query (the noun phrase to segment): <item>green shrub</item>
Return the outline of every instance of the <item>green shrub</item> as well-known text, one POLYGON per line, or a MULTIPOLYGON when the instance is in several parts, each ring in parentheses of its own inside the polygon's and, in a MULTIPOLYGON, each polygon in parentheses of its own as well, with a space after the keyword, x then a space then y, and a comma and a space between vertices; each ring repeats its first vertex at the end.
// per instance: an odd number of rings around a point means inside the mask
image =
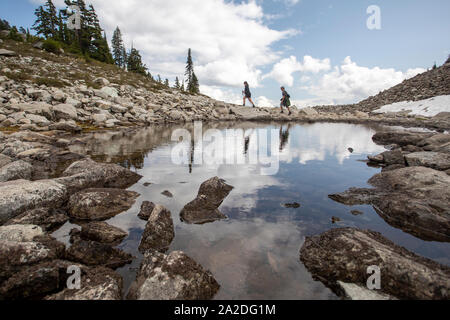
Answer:
POLYGON ((16 27, 12 27, 10 30, 8 37, 9 39, 20 42, 23 42, 24 40, 23 36, 19 33, 16 27))
POLYGON ((55 53, 53 54, 58 54, 60 53, 61 45, 60 43, 56 41, 51 39, 48 39, 44 41, 43 45, 43 49, 48 52, 55 53))
POLYGON ((40 85, 44 85, 48 87, 52 87, 61 88, 66 86, 67 85, 63 82, 55 79, 49 78, 38 78, 34 80, 35 83, 40 86, 40 85))

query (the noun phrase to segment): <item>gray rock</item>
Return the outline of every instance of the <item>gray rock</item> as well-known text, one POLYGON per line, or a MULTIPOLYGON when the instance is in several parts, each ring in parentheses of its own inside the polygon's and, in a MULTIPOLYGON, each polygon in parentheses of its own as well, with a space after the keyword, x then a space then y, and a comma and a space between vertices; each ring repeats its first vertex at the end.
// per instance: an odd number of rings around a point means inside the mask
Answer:
POLYGON ((83 225, 80 234, 81 239, 94 241, 107 244, 118 244, 125 239, 128 235, 128 233, 116 227, 110 225, 104 222, 92 222, 83 225))
POLYGON ((71 196, 68 204, 69 212, 69 216, 74 219, 81 220, 97 221, 106 220, 131 208, 139 194, 135 192, 118 189, 108 189, 105 188, 101 189, 89 189, 81 191, 71 196))
POLYGON ((156 205, 151 214, 143 234, 139 247, 139 252, 144 252, 151 249, 161 252, 166 252, 169 248, 170 245, 173 240, 175 235, 173 222, 170 211, 164 207, 160 205, 156 205))
POLYGON ((145 201, 144 201, 141 206, 140 212, 138 215, 139 218, 143 220, 148 221, 152 213, 156 206, 153 202, 145 201))
POLYGON ((31 179, 33 168, 30 164, 22 160, 18 160, 8 164, 0 168, 0 182, 7 182, 7 181, 23 179, 27 180, 31 179))
POLYGON ((1 154, 0 155, 0 168, 1 168, 6 165, 12 162, 12 159, 9 157, 5 155, 1 154))
POLYGON ((384 238, 381 234, 375 232, 350 228, 333 229, 319 236, 307 237, 300 251, 300 259, 314 276, 339 294, 337 288, 337 281, 365 286, 369 277, 367 270, 369 266, 378 266, 381 270, 381 293, 393 296, 400 299, 427 300, 450 299, 450 268, 439 264, 433 261, 418 256, 384 238))
POLYGON ((341 292, 340 296, 342 296, 349 300, 366 301, 370 301, 393 300, 398 300, 392 296, 377 292, 376 290, 370 290, 365 287, 351 283, 346 283, 341 281, 337 281, 337 285, 339 286, 341 292))
POLYGON ((82 131, 82 128, 74 123, 66 121, 59 121, 61 122, 51 124, 49 127, 49 130, 56 130, 65 131, 73 133, 78 133, 82 131))
POLYGON ((0 56, 8 57, 12 57, 17 56, 17 55, 18 54, 13 51, 8 50, 4 49, 0 49, 0 56))
POLYGON ((24 180, 18 180, 4 183, 0 183, 0 224, 4 223, 8 220, 28 210, 43 207, 51 206, 57 208, 62 205, 67 198, 67 188, 63 185, 54 181, 46 180, 32 182, 24 180))
POLYGON ((86 241, 81 239, 77 239, 66 252, 66 258, 71 261, 78 262, 90 266, 102 266, 113 269, 116 269, 132 262, 133 256, 121 250, 108 245, 93 241, 86 241))
POLYGON ((380 173, 369 180, 369 183, 375 187, 374 189, 363 189, 353 188, 343 193, 329 195, 332 200, 349 205, 364 204, 372 204, 377 213, 389 224, 426 241, 441 241, 450 242, 450 191, 450 178, 446 173, 423 167, 409 167, 380 173))
POLYGON ((118 97, 118 93, 117 89, 110 87, 103 87, 100 91, 107 95, 109 97, 113 98, 118 97))
POLYGON ((226 184, 224 180, 215 177, 203 183, 200 188, 196 199, 186 205, 182 210, 180 214, 182 221, 191 224, 202 224, 228 218, 218 210, 218 209, 224 200, 234 187, 226 184))
POLYGON ((210 272, 203 269, 204 268, 182 252, 178 251, 173 252, 167 255, 153 251, 149 251, 145 253, 136 281, 131 286, 128 296, 128 300, 208 300, 212 299, 219 289, 219 285, 210 272))
POLYGON ((57 120, 62 120, 60 119, 67 120, 76 120, 78 119, 77 112, 76 108, 72 105, 68 104, 60 104, 52 107, 54 113, 57 120))
POLYGON ((44 230, 48 232, 54 231, 68 221, 69 219, 65 212, 59 209, 51 208, 42 208, 34 209, 27 211, 8 221, 5 225, 36 225, 40 227, 44 230))
POLYGON ((129 187, 139 181, 143 177, 136 173, 115 164, 106 164, 98 163, 90 159, 84 159, 74 163, 65 170, 61 178, 55 180, 67 186, 72 191, 77 191, 89 188, 115 188, 124 189, 129 187))
POLYGON ((409 166, 422 166, 431 168, 437 170, 444 171, 450 169, 450 154, 445 153, 431 152, 415 152, 417 153, 412 153, 405 156, 406 161, 409 166))
POLYGON ((400 164, 404 165, 405 164, 405 160, 402 151, 399 149, 395 150, 389 151, 382 153, 383 158, 383 162, 388 165, 400 164))
POLYGON ((43 236, 44 234, 42 228, 36 225, 16 225, 0 226, 0 241, 26 242, 32 242, 35 237, 43 236))
POLYGON ((389 131, 387 132, 380 132, 376 133, 373 137, 373 141, 378 144, 383 145, 397 144, 401 147, 409 145, 415 145, 424 140, 434 135, 431 133, 404 132, 394 131, 389 131))
POLYGON ((107 86, 111 83, 106 79, 101 77, 100 78, 96 78, 93 82, 101 86, 107 86))

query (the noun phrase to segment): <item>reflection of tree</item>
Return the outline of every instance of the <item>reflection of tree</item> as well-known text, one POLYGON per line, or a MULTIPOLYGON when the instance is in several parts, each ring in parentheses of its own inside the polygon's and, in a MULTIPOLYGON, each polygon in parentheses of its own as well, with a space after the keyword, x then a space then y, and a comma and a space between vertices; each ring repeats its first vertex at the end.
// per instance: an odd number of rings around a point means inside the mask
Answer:
POLYGON ((195 155, 195 142, 193 136, 190 137, 192 137, 191 140, 190 152, 189 167, 189 172, 191 175, 193 170, 193 166, 195 155))
POLYGON ((289 133, 291 126, 289 123, 286 130, 283 130, 283 126, 280 127, 280 135, 279 133, 280 139, 280 147, 279 149, 281 153, 284 149, 285 149, 286 145, 289 141, 289 133))

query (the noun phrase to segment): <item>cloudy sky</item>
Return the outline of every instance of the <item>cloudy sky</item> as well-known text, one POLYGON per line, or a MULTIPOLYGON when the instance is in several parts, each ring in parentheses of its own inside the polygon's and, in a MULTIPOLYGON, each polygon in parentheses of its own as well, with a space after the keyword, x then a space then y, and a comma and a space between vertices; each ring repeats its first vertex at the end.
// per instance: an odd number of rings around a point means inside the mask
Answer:
MULTIPOLYGON (((255 101, 262 106, 276 106, 280 96, 280 84, 286 87, 296 105, 336 104, 356 102, 390 87, 431 67, 435 63, 442 64, 450 53, 448 34, 450 30, 450 0, 419 1, 415 0, 252 0, 244 1, 206 0, 90 0, 99 15, 103 27, 110 38, 116 26, 120 26, 128 48, 133 43, 141 52, 152 74, 159 74, 172 82, 176 76, 183 76, 188 47, 192 48, 196 74, 199 78, 202 92, 215 98, 231 102, 241 102, 242 81, 249 81, 255 101), (371 4, 380 7, 381 29, 371 30, 366 25, 371 15, 366 12, 371 4)), ((0 18, 6 19, 14 25, 29 27, 34 22, 33 10, 45 0, 1 0, 0 5, 0 18)), ((62 6, 63 0, 55 0, 56 4, 62 6)))

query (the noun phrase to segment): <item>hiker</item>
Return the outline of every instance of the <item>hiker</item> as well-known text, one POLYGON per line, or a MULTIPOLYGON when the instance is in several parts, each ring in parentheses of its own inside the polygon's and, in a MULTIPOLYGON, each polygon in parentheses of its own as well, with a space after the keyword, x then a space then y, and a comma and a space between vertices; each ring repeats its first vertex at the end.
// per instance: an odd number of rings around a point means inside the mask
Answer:
POLYGON ((243 92, 242 92, 244 96, 243 101, 243 106, 247 105, 246 104, 246 99, 247 99, 252 103, 253 107, 254 108, 255 108, 255 104, 253 102, 251 98, 251 93, 249 87, 249 85, 247 81, 245 81, 244 84, 245 88, 243 92))
POLYGON ((290 100, 290 96, 286 91, 284 87, 281 87, 282 95, 283 95, 281 101, 280 105, 281 111, 281 113, 284 113, 284 111, 283 107, 285 107, 288 109, 289 113, 288 115, 291 115, 292 113, 289 107, 291 106, 290 100))

